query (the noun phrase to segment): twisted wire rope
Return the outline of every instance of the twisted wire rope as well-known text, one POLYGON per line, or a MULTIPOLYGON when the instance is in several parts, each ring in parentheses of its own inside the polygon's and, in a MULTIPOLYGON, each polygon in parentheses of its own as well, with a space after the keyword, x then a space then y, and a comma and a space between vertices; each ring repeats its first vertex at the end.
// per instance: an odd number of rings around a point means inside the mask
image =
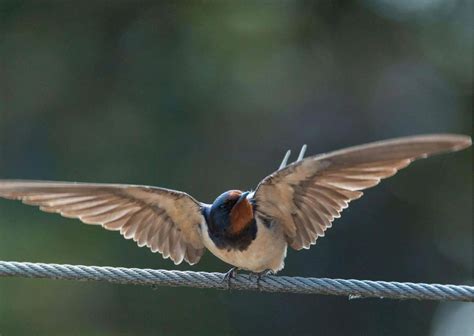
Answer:
POLYGON ((224 280, 224 274, 204 272, 159 270, 116 267, 108 267, 56 264, 21 262, 0 261, 0 277, 44 278, 85 281, 103 281, 112 283, 140 285, 205 288, 241 290, 258 290, 264 292, 277 292, 307 294, 318 294, 347 296, 351 299, 358 298, 384 298, 474 302, 474 286, 462 285, 452 285, 400 282, 396 282, 344 279, 314 278, 279 276, 267 275, 257 282, 256 277, 250 277, 249 275, 239 274, 229 282, 224 280))

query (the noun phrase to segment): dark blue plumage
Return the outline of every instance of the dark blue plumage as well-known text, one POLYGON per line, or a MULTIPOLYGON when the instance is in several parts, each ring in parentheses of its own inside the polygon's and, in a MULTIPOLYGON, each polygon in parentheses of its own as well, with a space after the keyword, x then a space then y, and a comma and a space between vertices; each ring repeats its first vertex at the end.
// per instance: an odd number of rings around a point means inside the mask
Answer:
POLYGON ((209 236, 218 248, 230 250, 238 250, 242 251, 247 249, 250 244, 256 237, 257 231, 257 226, 253 214, 249 221, 245 224, 241 230, 235 231, 235 227, 237 223, 233 222, 231 214, 233 209, 241 202, 249 202, 245 199, 249 192, 244 193, 234 190, 223 193, 217 198, 211 206, 203 209, 203 214, 206 220, 209 230, 209 236))

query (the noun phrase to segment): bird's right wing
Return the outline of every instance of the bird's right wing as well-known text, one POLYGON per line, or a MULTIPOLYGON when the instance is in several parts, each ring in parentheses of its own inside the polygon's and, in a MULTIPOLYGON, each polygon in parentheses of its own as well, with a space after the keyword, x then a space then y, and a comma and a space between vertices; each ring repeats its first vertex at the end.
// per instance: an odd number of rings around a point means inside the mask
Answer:
MULTIPOLYGON (((471 137, 455 135, 429 135, 402 138, 383 141, 349 148, 304 159, 300 156, 300 160, 277 171, 263 180, 258 186, 253 196, 256 208, 256 215, 282 225, 290 245, 295 249, 308 248, 315 243, 318 236, 323 236, 326 229, 331 227, 333 219, 340 217, 341 210, 347 207, 349 202, 362 196, 362 190, 375 186, 383 179, 391 176, 417 159, 444 152, 456 151, 471 146, 471 137)), ((283 160, 282 167, 287 163, 283 160)))
POLYGON ((186 193, 162 188, 143 186, 112 184, 95 184, 79 183, 32 181, 0 180, 0 197, 19 200, 26 204, 39 206, 42 211, 58 213, 65 217, 76 218, 87 224, 97 224, 109 230, 119 231, 127 239, 132 239, 137 242, 139 246, 147 246, 154 252, 160 252, 164 258, 171 258, 176 265, 184 260, 192 265, 198 262, 204 251, 199 225, 205 220, 201 212, 201 204, 186 193))

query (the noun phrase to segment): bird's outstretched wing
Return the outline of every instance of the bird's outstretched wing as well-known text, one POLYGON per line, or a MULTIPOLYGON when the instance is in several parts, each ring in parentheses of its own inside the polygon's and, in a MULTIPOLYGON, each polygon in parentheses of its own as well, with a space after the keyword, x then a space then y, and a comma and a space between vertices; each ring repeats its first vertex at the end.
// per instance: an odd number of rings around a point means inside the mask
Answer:
POLYGON ((80 219, 83 223, 100 225, 109 230, 119 231, 127 239, 132 239, 137 242, 140 247, 146 245, 154 252, 158 251, 166 258, 171 258, 176 265, 184 260, 190 264, 196 264, 202 255, 204 246, 200 235, 199 226, 204 219, 200 203, 186 193, 155 187, 113 184, 95 184, 79 183, 32 181, 0 180, 0 197, 19 200, 26 204, 39 206, 42 211, 58 213, 65 217, 80 219))
POLYGON ((362 190, 375 186, 384 178, 391 176, 417 159, 444 152, 456 151, 470 146, 471 141, 470 137, 457 135, 428 135, 401 138, 377 142, 345 149, 300 160, 277 171, 260 182, 253 196, 256 207, 256 215, 283 226, 289 244, 295 249, 308 248, 315 243, 318 236, 324 236, 325 230, 331 226, 334 219, 339 217, 342 210, 347 207, 350 201, 359 198, 363 195, 362 190))

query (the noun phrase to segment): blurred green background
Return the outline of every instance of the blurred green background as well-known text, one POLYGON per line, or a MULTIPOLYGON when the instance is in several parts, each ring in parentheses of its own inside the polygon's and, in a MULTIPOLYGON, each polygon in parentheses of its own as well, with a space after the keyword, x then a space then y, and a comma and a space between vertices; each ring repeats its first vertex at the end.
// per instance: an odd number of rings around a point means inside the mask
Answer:
MULTIPOLYGON (((0 1, 0 177, 93 182, 148 184, 183 190, 207 203, 227 189, 253 189, 261 179, 276 169, 288 147, 296 153, 304 142, 309 145, 308 155, 389 137, 434 132, 472 133, 472 72, 473 10, 471 1, 442 0, 280 1, 161 1, 0 1)), ((466 335, 474 333, 473 304, 377 300, 353 300, 337 297, 231 292, 177 288, 157 288, 92 283, 0 278, 0 335, 466 335)), ((312 249, 299 252, 289 251, 283 275, 465 284, 473 284, 472 149, 419 162, 366 193, 365 197, 355 202, 312 249)), ((13 202, 0 200, 0 260, 218 271, 227 271, 230 267, 207 253, 197 266, 177 266, 116 234, 13 202)))

